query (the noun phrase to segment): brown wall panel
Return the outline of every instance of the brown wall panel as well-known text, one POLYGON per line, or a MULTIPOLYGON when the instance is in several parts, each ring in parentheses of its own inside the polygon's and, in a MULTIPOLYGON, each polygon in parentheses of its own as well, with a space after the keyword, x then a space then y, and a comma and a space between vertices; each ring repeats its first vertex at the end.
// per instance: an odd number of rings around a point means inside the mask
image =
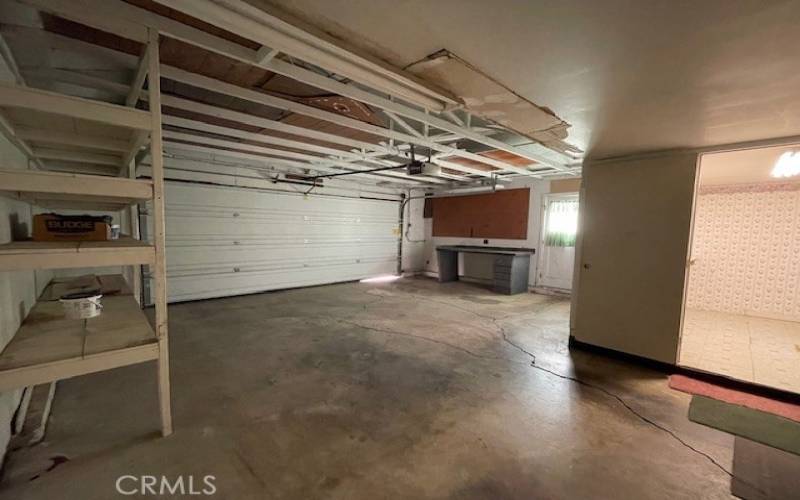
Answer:
POLYGON ((527 239, 530 192, 529 187, 492 193, 432 199, 433 217, 433 236, 509 239, 527 239))

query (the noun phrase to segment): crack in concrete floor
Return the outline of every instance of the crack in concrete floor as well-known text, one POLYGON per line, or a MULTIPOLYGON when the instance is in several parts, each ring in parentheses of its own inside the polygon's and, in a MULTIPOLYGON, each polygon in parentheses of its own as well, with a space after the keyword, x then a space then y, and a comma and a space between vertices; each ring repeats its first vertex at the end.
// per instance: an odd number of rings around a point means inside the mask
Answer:
MULTIPOLYGON (((619 395, 601 386, 583 380, 573 376, 562 374, 536 364, 536 355, 511 340, 508 336, 505 328, 500 322, 512 318, 516 320, 528 315, 533 316, 541 315, 547 307, 557 303, 548 304, 535 312, 523 315, 508 314, 502 317, 496 317, 479 313, 471 309, 454 304, 411 293, 404 294, 411 299, 428 303, 432 302, 468 313, 492 322, 501 336, 503 342, 511 346, 531 359, 530 366, 538 370, 565 380, 573 382, 598 391, 615 400, 634 416, 649 425, 667 434, 686 448, 703 457, 728 476, 733 478, 733 473, 723 466, 710 455, 690 445, 674 431, 656 422, 635 409, 619 395)), ((388 334, 405 336, 423 340, 455 349, 477 358, 497 360, 518 363, 518 361, 503 357, 485 356, 478 354, 460 346, 421 335, 372 327, 355 322, 340 319, 336 321, 365 329, 388 334)), ((383 301, 386 297, 384 296, 368 305, 373 305, 383 301)), ((368 309, 366 303, 364 309, 368 309)))
POLYGON ((19 459, 11 471, 18 479, 46 453, 65 451, 76 459, 33 482, 0 485, 0 498, 6 492, 19 499, 42 498, 41 492, 78 492, 82 498, 101 500, 115 474, 157 457, 162 470, 180 473, 210 464, 197 450, 207 452, 221 477, 241 481, 225 485, 240 498, 372 498, 400 493, 418 498, 514 498, 584 496, 615 499, 622 486, 649 498, 669 498, 708 489, 709 495, 727 499, 727 478, 693 448, 708 448, 724 460, 730 450, 724 437, 689 423, 685 417, 686 398, 667 389, 662 374, 566 348, 566 302, 529 294, 506 298, 469 285, 443 286, 429 280, 406 280, 389 286, 345 284, 224 299, 171 306, 176 433, 167 440, 144 439, 131 446, 126 436, 153 430, 154 399, 148 391, 132 402, 127 391, 133 380, 141 387, 153 378, 150 367, 133 367, 64 382, 49 451, 43 448, 19 459), (651 430, 660 424, 647 415, 655 415, 681 436, 651 430), (474 303, 470 298, 492 296, 498 303, 474 303), (94 477, 95 487, 73 481, 81 477, 94 477), (93 414, 99 403, 108 411, 93 414))

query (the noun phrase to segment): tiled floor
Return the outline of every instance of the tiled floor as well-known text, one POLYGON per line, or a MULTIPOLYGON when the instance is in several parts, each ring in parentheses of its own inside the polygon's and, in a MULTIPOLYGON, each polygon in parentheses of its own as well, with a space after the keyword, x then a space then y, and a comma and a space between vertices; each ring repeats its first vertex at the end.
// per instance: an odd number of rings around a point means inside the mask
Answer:
POLYGON ((681 343, 680 364, 685 366, 742 380, 800 393, 800 322, 792 322, 720 312, 687 309, 681 343))

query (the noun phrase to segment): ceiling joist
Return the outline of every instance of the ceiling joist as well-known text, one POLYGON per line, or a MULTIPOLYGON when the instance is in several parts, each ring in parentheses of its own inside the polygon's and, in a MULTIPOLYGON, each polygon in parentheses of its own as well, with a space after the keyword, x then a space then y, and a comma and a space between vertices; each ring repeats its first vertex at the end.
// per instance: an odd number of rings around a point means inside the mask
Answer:
MULTIPOLYGON (((563 162, 553 160, 558 154, 547 149, 547 154, 540 154, 531 147, 521 148, 508 144, 429 113, 378 95, 307 69, 293 65, 275 57, 263 62, 264 55, 259 56, 257 51, 146 10, 115 0, 80 0, 76 1, 56 0, 22 0, 41 9, 96 28, 140 41, 144 35, 143 28, 152 27, 169 36, 203 48, 286 76, 321 89, 358 100, 366 104, 387 110, 405 118, 415 120, 427 125, 493 148, 508 152, 560 171, 570 173, 574 170, 565 163, 573 161, 565 156, 563 162), (114 17, 114 21, 109 21, 109 16, 114 17)), ((207 6, 210 2, 177 2, 174 6, 191 15, 197 4, 207 6)), ((240 32, 228 19, 221 27, 230 31, 240 32)), ((517 173, 528 175, 527 169, 516 167, 508 170, 517 173)))

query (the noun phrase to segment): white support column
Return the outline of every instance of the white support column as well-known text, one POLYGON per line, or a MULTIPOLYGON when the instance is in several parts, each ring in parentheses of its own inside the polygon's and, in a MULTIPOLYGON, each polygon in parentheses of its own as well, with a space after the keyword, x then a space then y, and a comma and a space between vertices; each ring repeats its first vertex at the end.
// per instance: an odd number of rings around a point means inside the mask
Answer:
POLYGON ((162 425, 162 436, 169 436, 172 432, 169 369, 168 328, 165 248, 165 222, 163 148, 161 122, 161 105, 159 55, 159 37, 157 29, 148 29, 148 92, 151 123, 151 137, 150 148, 154 196, 153 201, 153 218, 154 224, 153 239, 156 255, 153 275, 155 287, 155 328, 159 346, 158 371, 158 381, 160 408, 162 425))

